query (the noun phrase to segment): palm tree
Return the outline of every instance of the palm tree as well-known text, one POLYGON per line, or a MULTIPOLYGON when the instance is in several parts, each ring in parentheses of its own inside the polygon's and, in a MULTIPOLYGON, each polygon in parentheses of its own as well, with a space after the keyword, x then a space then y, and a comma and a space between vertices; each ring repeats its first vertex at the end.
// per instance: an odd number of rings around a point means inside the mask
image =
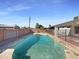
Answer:
POLYGON ((16 24, 14 28, 16 29, 20 29, 21 28, 17 25, 16 24))

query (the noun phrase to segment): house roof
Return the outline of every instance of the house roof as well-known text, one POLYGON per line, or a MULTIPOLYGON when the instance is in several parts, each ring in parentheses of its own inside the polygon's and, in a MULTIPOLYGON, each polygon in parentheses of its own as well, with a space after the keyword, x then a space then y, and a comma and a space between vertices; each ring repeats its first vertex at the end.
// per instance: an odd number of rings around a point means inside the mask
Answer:
POLYGON ((67 26, 71 26, 73 22, 74 21, 67 21, 69 22, 65 22, 57 25, 51 26, 54 27, 58 27, 67 26))
POLYGON ((12 26, 4 25, 5 24, 0 24, 0 28, 14 28, 12 26))
POLYGON ((71 24, 75 23, 77 26, 79 23, 79 16, 75 16, 77 17, 74 17, 72 21, 70 21, 59 24, 53 26, 50 28, 59 27, 64 27, 68 26, 69 27, 73 25, 71 24))

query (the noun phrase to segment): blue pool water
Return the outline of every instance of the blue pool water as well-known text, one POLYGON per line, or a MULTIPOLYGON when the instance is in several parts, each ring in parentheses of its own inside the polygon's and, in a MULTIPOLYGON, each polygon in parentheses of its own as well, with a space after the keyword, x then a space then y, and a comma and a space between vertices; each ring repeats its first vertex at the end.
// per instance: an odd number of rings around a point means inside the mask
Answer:
POLYGON ((46 35, 31 35, 27 37, 25 37, 21 40, 23 41, 17 42, 19 43, 15 46, 17 47, 14 47, 15 51, 14 50, 13 57, 11 58, 16 59, 66 59, 65 52, 64 51, 64 47, 58 43, 54 42, 54 39, 53 39, 46 35))

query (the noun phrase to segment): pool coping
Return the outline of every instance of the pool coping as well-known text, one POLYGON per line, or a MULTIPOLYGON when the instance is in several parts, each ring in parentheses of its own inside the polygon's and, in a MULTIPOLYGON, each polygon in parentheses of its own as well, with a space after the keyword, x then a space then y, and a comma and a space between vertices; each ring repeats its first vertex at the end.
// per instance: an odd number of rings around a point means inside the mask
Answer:
POLYGON ((32 33, 35 34, 46 35, 47 35, 52 38, 54 38, 55 43, 56 42, 60 42, 60 39, 55 36, 52 35, 48 33, 32 33))

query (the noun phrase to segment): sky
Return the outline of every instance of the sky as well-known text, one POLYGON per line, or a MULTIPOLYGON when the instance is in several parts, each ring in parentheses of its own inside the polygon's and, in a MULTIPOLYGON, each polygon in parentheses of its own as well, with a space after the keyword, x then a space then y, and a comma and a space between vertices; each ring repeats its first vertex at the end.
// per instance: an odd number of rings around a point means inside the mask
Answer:
POLYGON ((46 27, 48 27, 50 23, 52 26, 54 25, 62 23, 68 21, 73 20, 73 17, 78 16, 79 16, 79 0, 0 0, 0 24, 4 24, 14 26, 16 24, 20 26, 24 26, 28 27, 29 23, 28 25, 29 20, 28 22, 29 16, 31 17, 31 27, 35 27, 35 24, 38 23, 44 25, 46 27))

